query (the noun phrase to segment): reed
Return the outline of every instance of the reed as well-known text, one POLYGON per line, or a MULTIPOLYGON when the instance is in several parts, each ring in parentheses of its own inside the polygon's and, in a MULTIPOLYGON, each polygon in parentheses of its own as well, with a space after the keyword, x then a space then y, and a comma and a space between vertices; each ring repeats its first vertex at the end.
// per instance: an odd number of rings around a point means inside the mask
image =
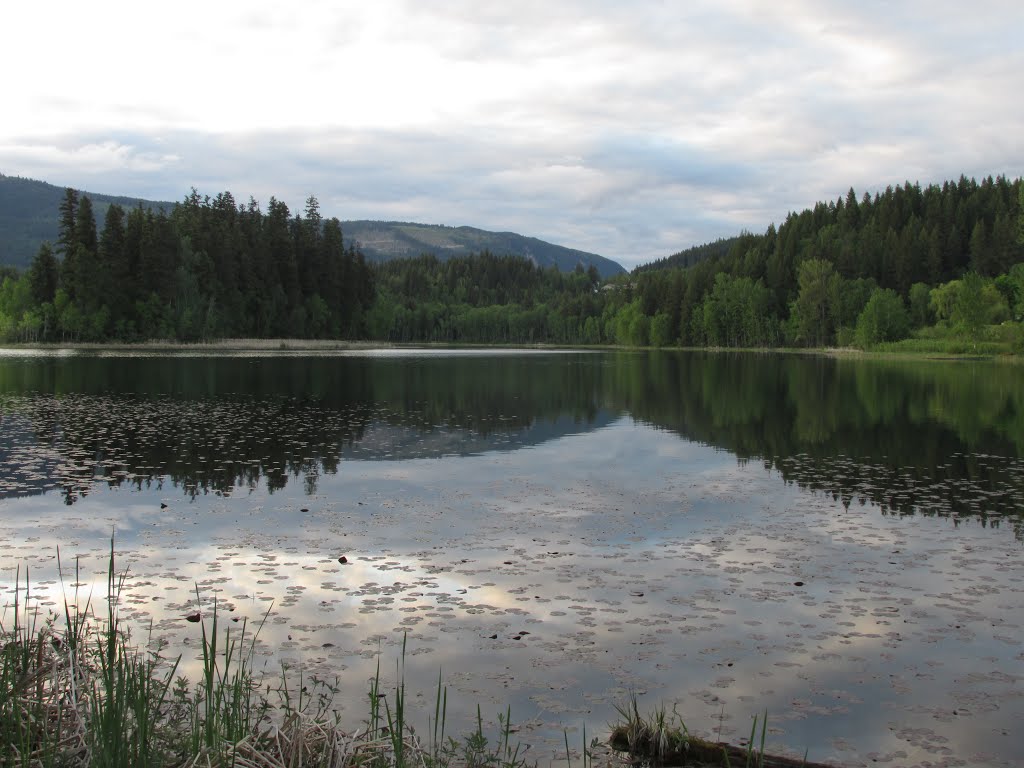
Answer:
MULTIPOLYGON (((257 642, 271 609, 252 628, 244 620, 239 630, 221 626, 221 606, 214 598, 201 620, 201 675, 194 685, 176 674, 181 657, 166 659, 156 650, 140 651, 118 609, 129 570, 118 570, 113 537, 107 565, 105 609, 96 617, 91 592, 83 596, 78 561, 69 598, 58 549, 64 612, 43 614, 36 603, 28 569, 17 568, 13 600, 0 614, 0 768, 199 768, 524 768, 527 764, 513 738, 510 708, 498 715, 494 741, 486 734, 481 709, 477 706, 475 727, 457 739, 447 733, 448 692, 439 669, 433 712, 426 715, 428 739, 421 739, 413 726, 405 689, 405 640, 397 662, 395 689, 384 692, 379 661, 369 685, 365 726, 350 733, 343 729, 331 707, 338 687, 299 671, 297 685, 286 665, 269 685, 255 666, 257 642)), ((754 719, 746 749, 708 742, 692 735, 676 710, 662 707, 642 716, 635 696, 617 710, 622 721, 612 729, 611 748, 650 765, 694 764, 772 768, 802 764, 765 755, 767 712, 754 719)), ((588 744, 583 730, 582 768, 593 768, 598 742, 588 744)), ((566 733, 566 760, 572 768, 572 754, 566 733)), ((608 752, 607 764, 623 762, 608 752)))
POLYGON ((750 735, 745 747, 713 742, 699 738, 691 734, 674 707, 670 713, 663 704, 645 716, 640 713, 636 697, 634 694, 626 704, 616 706, 621 721, 612 727, 610 743, 613 750, 626 754, 631 764, 641 763, 654 766, 715 766, 753 768, 818 768, 815 764, 808 763, 806 752, 802 761, 767 754, 765 749, 768 717, 768 712, 753 716, 750 735))
POLYGON ((344 731, 329 707, 338 688, 314 677, 306 680, 301 669, 297 685, 289 684, 290 670, 284 666, 275 686, 266 684, 254 665, 258 637, 271 609, 253 629, 243 622, 239 630, 221 626, 219 602, 213 600, 201 626, 202 671, 195 685, 176 675, 180 659, 164 659, 158 650, 140 651, 118 609, 129 570, 118 570, 113 537, 107 565, 105 609, 98 618, 93 612, 92 594, 82 595, 78 561, 71 596, 64 599, 63 614, 43 614, 35 602, 28 570, 17 569, 13 601, 0 615, 0 768, 116 768, 140 766, 144 768, 439 768, 524 768, 518 745, 513 744, 510 711, 498 716, 498 736, 493 746, 486 735, 479 707, 475 729, 458 740, 446 734, 448 694, 439 671, 433 718, 427 717, 430 738, 425 744, 416 733, 407 708, 404 676, 405 642, 397 666, 397 681, 389 701, 381 687, 380 664, 370 686, 366 726, 351 734, 344 731))

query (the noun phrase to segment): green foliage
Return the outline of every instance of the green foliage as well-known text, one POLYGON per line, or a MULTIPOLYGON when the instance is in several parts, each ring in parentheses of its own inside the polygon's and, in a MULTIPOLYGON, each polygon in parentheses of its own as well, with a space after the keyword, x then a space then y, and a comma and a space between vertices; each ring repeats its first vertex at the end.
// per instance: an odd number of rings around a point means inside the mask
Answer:
POLYGON ((1018 322, 1011 325, 1009 329, 1010 336, 1009 338, 1011 351, 1017 355, 1024 355, 1024 323, 1018 322))
POLYGON ((719 272, 716 276, 713 291, 705 298, 699 313, 694 316, 694 326, 706 344, 713 346, 751 347, 769 345, 775 341, 776 333, 770 309, 771 294, 759 279, 756 283, 748 277, 734 278, 719 272))
MULTIPOLYGON (((108 204, 98 237, 90 198, 67 189, 56 208, 57 252, 62 258, 54 284, 54 254, 41 249, 31 269, 27 304, 20 276, 15 276, 0 300, 0 335, 11 341, 69 341, 158 338, 197 341, 222 337, 370 338, 397 342, 670 345, 761 346, 781 343, 816 347, 854 341, 867 304, 878 288, 892 291, 909 305, 913 327, 924 330, 932 321, 979 341, 990 325, 1024 316, 1024 244, 1017 242, 1013 223, 1020 220, 1021 179, 990 178, 928 186, 905 184, 859 200, 852 189, 838 199, 789 216, 780 227, 711 244, 599 285, 598 267, 579 259, 570 273, 541 268, 527 259, 482 251, 468 256, 425 256, 370 265, 359 250, 346 243, 338 219, 323 220, 315 197, 308 198, 301 215, 292 215, 285 204, 272 197, 265 213, 254 200, 239 206, 227 191, 211 199, 193 191, 169 213, 108 204)), ((391 224, 386 231, 438 242, 451 237, 475 238, 471 230, 391 224)), ((872 308, 859 339, 892 334, 876 325, 880 305, 872 308)))
MULTIPOLYGON (((55 213, 66 198, 67 190, 63 188, 40 181, 0 174, 0 254, 12 264, 27 268, 43 241, 53 243, 61 254, 61 217, 55 213)), ((100 223, 109 205, 116 204, 128 210, 142 204, 147 207, 170 211, 174 204, 163 202, 141 201, 135 198, 90 194, 94 209, 100 223)), ((73 207, 77 213, 77 201, 73 207)), ((80 193, 73 191, 76 198, 80 193)))
MULTIPOLYGON (((942 286, 959 281, 971 266, 985 278, 1007 273, 1024 260, 1024 244, 1013 235, 1014 216, 1020 223, 1022 181, 988 177, 979 182, 961 177, 958 181, 924 187, 908 183, 859 199, 851 188, 844 197, 790 215, 780 227, 770 226, 762 236, 744 234, 724 248, 684 269, 672 269, 670 259, 636 270, 636 277, 649 281, 642 289, 656 300, 644 304, 644 313, 652 317, 661 311, 678 320, 679 336, 684 344, 710 343, 708 329, 721 328, 721 307, 704 303, 715 290, 720 274, 732 279, 747 277, 762 281, 773 297, 766 312, 790 344, 821 346, 842 335, 846 341, 875 287, 890 289, 910 303, 915 326, 922 327, 933 320, 951 322, 958 285, 926 296, 928 286, 942 286)), ((1007 298, 1007 309, 1016 313, 1015 304, 1007 298)), ((985 321, 991 322, 1002 313, 998 310, 985 321)))
POLYGON ((722 238, 718 240, 689 248, 667 257, 638 267, 634 273, 639 274, 648 271, 685 268, 693 266, 706 259, 724 258, 730 251, 740 238, 734 237, 732 238, 722 238))
POLYGON ((829 300, 832 321, 837 333, 843 328, 851 328, 855 326, 858 318, 872 295, 877 289, 877 285, 873 279, 869 278, 846 279, 840 277, 832 282, 829 300))
POLYGON ((857 321, 856 330, 856 340, 861 347, 868 347, 880 342, 898 341, 908 335, 910 327, 910 318, 901 298, 892 289, 877 289, 872 295, 857 321))
POLYGON ((638 297, 628 304, 622 306, 614 316, 612 323, 612 334, 614 342, 626 346, 648 346, 650 342, 650 318, 642 312, 641 301, 638 297))
POLYGON ((671 318, 666 312, 658 312, 652 319, 650 325, 650 336, 649 341, 651 346, 658 347, 664 347, 673 344, 674 340, 671 334, 671 318))
POLYGON ((952 319, 954 313, 961 284, 959 280, 953 280, 930 290, 929 308, 936 319, 940 321, 948 321, 952 319))
POLYGON ((1018 205, 1017 228, 1017 244, 1024 248, 1024 184, 1018 183, 1018 205))
POLYGON ((29 271, 29 281, 32 298, 37 305, 52 303, 55 297, 59 278, 59 265, 48 242, 44 243, 34 259, 29 271))
POLYGON ((927 284, 918 282, 912 285, 909 294, 909 308, 912 327, 919 328, 931 324, 933 320, 933 314, 931 304, 931 290, 927 284))
POLYGON ((976 337, 983 326, 989 323, 998 321, 1006 312, 1004 300, 991 281, 987 281, 975 272, 968 272, 959 283, 950 318, 955 327, 967 336, 976 337))
POLYGON ((996 286, 1005 297, 1012 319, 1019 322, 1024 320, 1024 261, 1014 265, 1006 276, 1002 276, 996 280, 996 286))
POLYGON ((273 199, 265 216, 254 202, 238 208, 229 193, 201 199, 195 190, 167 217, 162 211, 124 210, 117 204, 107 206, 103 231, 97 235, 91 199, 68 188, 58 211, 60 267, 48 246, 41 248, 29 272, 30 300, 26 305, 20 279, 13 282, 0 305, 0 338, 25 341, 96 341, 162 338, 193 342, 230 334, 246 336, 357 337, 365 334, 364 315, 374 298, 373 277, 360 252, 351 246, 345 249, 337 219, 321 222, 315 197, 307 200, 307 221, 290 215, 286 205, 273 199))
POLYGON ((798 272, 798 296, 791 309, 791 314, 795 319, 793 325, 797 340, 811 346, 824 346, 832 340, 834 331, 832 306, 838 293, 841 278, 836 274, 831 263, 818 259, 810 259, 800 264, 798 272))
POLYGON ((496 343, 598 343, 604 340, 598 322, 602 312, 602 298, 594 292, 593 275, 582 269, 568 275, 552 269, 541 269, 528 260, 516 257, 498 256, 486 253, 440 261, 432 256, 382 263, 372 267, 378 295, 365 316, 371 337, 383 340, 402 342, 414 341, 496 343))

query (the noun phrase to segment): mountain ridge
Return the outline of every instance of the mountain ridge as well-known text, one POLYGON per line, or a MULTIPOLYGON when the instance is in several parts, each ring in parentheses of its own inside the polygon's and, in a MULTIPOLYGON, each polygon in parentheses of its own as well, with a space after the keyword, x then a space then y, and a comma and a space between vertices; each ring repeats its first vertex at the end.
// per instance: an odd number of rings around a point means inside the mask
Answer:
POLYGON ((370 261, 381 261, 394 258, 409 258, 431 253, 443 260, 486 250, 498 255, 515 255, 524 257, 541 267, 557 266, 563 272, 572 271, 578 263, 585 269, 593 264, 603 279, 627 271, 616 262, 592 253, 553 244, 538 238, 507 231, 497 232, 464 225, 453 226, 396 221, 349 220, 340 222, 347 241, 357 243, 370 261))
MULTIPOLYGON (((486 250, 498 255, 522 256, 542 267, 555 266, 563 272, 573 271, 578 263, 585 269, 593 264, 603 279, 627 272, 619 263, 600 255, 558 245, 533 237, 511 232, 494 232, 469 226, 450 227, 445 225, 408 222, 361 220, 345 220, 340 222, 346 241, 359 244, 368 260, 377 261, 420 256, 431 252, 441 260, 486 250)), ((58 234, 58 208, 66 189, 44 181, 0 174, 0 263, 20 268, 28 267, 43 241, 57 242, 58 234)), ((80 191, 92 200, 98 227, 102 226, 107 208, 113 203, 127 208, 137 206, 170 212, 176 203, 172 202, 80 191)))

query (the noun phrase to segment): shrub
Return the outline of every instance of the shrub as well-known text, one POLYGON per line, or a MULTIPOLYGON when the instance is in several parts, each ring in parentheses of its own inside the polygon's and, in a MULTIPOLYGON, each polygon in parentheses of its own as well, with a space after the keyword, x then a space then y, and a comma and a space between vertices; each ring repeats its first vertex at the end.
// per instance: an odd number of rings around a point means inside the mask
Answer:
POLYGON ((909 316, 901 298, 892 289, 878 289, 871 296, 857 320, 856 337, 859 346, 866 347, 881 342, 896 341, 907 337, 910 326, 909 316))

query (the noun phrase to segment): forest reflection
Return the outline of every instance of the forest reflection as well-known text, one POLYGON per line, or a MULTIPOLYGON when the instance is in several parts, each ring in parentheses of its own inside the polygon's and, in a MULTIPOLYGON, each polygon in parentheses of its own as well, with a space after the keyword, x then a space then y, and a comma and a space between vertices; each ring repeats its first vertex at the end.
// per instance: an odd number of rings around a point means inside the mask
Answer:
POLYGON ((519 449, 605 426, 624 416, 735 455, 741 462, 760 461, 787 482, 830 494, 847 504, 872 502, 887 513, 945 515, 996 524, 1007 519, 1020 537, 1024 491, 1024 380, 1016 366, 989 362, 885 361, 782 354, 687 352, 612 352, 511 355, 168 357, 48 357, 0 358, 0 497, 59 490, 69 505, 99 484, 143 487, 167 482, 189 494, 228 494, 263 483, 270 492, 299 481, 312 494, 322 473, 339 473, 346 461, 434 458, 519 449))

